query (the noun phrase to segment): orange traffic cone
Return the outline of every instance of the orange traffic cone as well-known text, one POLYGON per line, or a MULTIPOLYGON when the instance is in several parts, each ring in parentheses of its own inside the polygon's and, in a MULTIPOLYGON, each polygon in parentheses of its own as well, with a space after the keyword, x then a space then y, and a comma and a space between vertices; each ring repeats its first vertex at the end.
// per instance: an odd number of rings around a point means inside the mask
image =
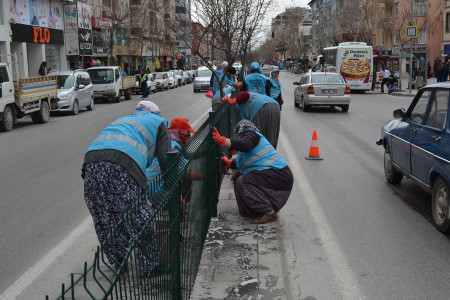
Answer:
POLYGON ((317 135, 317 134, 316 130, 314 130, 310 149, 309 156, 304 157, 309 160, 322 160, 324 159, 320 157, 319 150, 317 135))

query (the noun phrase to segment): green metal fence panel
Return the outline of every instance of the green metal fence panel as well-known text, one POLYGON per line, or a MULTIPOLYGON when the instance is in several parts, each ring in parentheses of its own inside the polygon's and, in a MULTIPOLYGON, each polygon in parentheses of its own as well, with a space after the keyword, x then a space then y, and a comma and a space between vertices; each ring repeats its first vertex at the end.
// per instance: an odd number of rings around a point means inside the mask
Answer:
POLYGON ((169 164, 166 172, 152 183, 146 196, 135 200, 123 216, 111 229, 106 241, 98 247, 92 262, 84 264, 82 274, 70 274, 70 282, 61 285, 61 291, 55 299, 189 299, 194 284, 211 218, 217 216, 217 205, 221 182, 223 175, 220 171, 219 159, 221 151, 228 153, 215 144, 211 135, 212 128, 216 126, 221 134, 228 137, 234 137, 233 127, 241 118, 235 106, 223 103, 216 112, 212 112, 194 136, 190 139, 181 152, 168 153, 169 164), (111 265, 107 258, 108 253, 115 253, 120 258, 111 265))

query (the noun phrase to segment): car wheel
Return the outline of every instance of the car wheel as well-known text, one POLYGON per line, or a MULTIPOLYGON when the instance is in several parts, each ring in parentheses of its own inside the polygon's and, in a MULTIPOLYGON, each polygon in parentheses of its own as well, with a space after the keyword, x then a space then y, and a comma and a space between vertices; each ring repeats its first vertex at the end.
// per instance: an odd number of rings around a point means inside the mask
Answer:
POLYGON ((403 177, 403 174, 400 173, 395 170, 392 164, 391 157, 390 153, 387 147, 385 148, 384 159, 384 170, 386 179, 389 183, 394 184, 399 184, 403 177))
POLYGON ((295 107, 299 107, 299 103, 298 103, 296 98, 294 94, 294 105, 295 107))
POLYGON ((92 111, 94 108, 94 99, 92 98, 91 97, 90 104, 91 105, 87 106, 87 110, 90 111, 92 111))
POLYGON ((303 112, 307 112, 309 109, 309 105, 306 105, 303 96, 302 98, 302 102, 301 100, 302 105, 300 106, 302 106, 302 110, 303 112))
POLYGON ((125 93, 125 100, 131 100, 131 92, 127 92, 129 93, 125 93))
POLYGON ((120 95, 116 97, 115 96, 115 101, 116 103, 120 103, 120 95))
POLYGON ((341 106, 342 112, 348 112, 349 108, 349 105, 343 105, 341 106))
POLYGON ((37 114, 38 122, 41 123, 47 123, 49 120, 50 116, 50 112, 49 105, 47 101, 42 101, 41 103, 41 107, 37 114))
POLYGON ((166 90, 169 90, 170 88, 170 86, 168 84, 166 90))
POLYGON ((6 106, 3 113, 3 118, 1 122, 0 123, 0 130, 5 132, 10 131, 13 129, 14 123, 14 116, 10 106, 6 106))
POLYGON ((438 177, 433 187, 432 196, 432 210, 433 222, 436 228, 440 231, 445 233, 445 232, 449 231, 450 227, 449 210, 449 191, 447 183, 440 177, 438 177))
POLYGON ((78 100, 75 99, 73 104, 72 113, 71 111, 72 115, 77 115, 79 112, 79 105, 78 100))

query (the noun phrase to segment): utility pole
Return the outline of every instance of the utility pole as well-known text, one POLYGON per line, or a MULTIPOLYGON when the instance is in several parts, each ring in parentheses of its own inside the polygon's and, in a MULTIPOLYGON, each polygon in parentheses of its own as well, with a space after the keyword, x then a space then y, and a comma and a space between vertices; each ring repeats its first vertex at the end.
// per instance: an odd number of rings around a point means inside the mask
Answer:
MULTIPOLYGON (((411 95, 412 91, 412 73, 413 67, 412 69, 413 59, 413 38, 411 38, 410 41, 410 56, 409 75, 409 92, 411 95)), ((413 16, 414 0, 411 0, 411 15, 410 24, 408 25, 412 26, 414 23, 413 16)))

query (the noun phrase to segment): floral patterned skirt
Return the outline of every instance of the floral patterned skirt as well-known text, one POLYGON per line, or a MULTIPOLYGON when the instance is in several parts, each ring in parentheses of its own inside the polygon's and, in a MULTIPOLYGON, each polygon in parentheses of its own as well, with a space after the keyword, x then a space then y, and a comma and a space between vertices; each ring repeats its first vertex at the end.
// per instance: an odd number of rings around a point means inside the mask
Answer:
POLYGON ((126 251, 132 244, 139 231, 145 226, 149 230, 143 233, 135 246, 134 256, 145 273, 151 271, 159 262, 154 221, 149 224, 150 220, 154 213, 147 192, 139 186, 135 180, 123 167, 108 161, 89 162, 85 166, 84 195, 87 206, 92 216, 97 236, 110 263, 122 263, 126 255, 126 251), (131 212, 132 217, 115 228, 119 221, 130 208, 138 203, 140 207, 133 208, 131 212))

